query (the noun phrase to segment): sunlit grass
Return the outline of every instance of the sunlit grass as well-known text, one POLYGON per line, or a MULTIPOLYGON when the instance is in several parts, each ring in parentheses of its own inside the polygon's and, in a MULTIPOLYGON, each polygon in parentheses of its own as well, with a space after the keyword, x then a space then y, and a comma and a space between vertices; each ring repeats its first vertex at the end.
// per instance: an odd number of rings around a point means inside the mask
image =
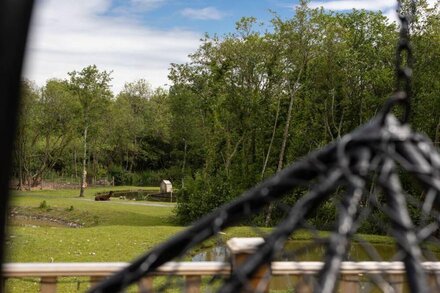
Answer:
POLYGON ((14 227, 10 229, 8 242, 7 246, 8 250, 7 260, 14 262, 111 262, 128 261, 148 250, 160 242, 165 240, 182 229, 182 227, 164 226, 97 226, 99 227, 83 228, 35 227, 14 227))
MULTIPOLYGON (((95 193, 105 190, 109 190, 109 188, 91 188, 87 190, 84 198, 78 198, 78 190, 61 190, 57 191, 53 190, 45 191, 17 192, 12 195, 12 205, 19 214, 50 217, 74 222, 87 227, 94 226, 120 225, 133 226, 173 225, 172 216, 172 211, 175 204, 167 203, 160 203, 161 207, 133 204, 133 201, 125 200, 121 200, 113 197, 111 201, 105 202, 97 202, 93 200, 95 193), (43 202, 46 207, 41 209, 43 202)), ((115 190, 140 189, 136 187, 115 187, 115 190)), ((150 203, 154 206, 158 203, 150 203)))
MULTIPOLYGON (((91 188, 87 190, 84 198, 78 198, 78 190, 58 190, 22 192, 14 192, 11 202, 14 210, 21 216, 10 222, 6 246, 8 262, 129 262, 158 244, 166 240, 185 228, 176 224, 173 217, 173 210, 176 204, 152 202, 123 200, 114 197, 108 202, 97 202, 93 200, 95 193, 110 189, 108 188, 91 188), (33 220, 27 216, 53 218, 68 222, 73 222, 84 225, 80 228, 72 228, 48 222, 44 225, 37 220, 33 220)), ((244 226, 227 228, 220 236, 222 243, 233 237, 259 237, 270 232, 272 228, 260 228, 244 226)), ((11 279, 7 284, 8 292, 34 292, 38 290, 37 281, 33 279, 21 280, 11 279)), ((84 291, 88 286, 86 278, 66 278, 64 283, 58 284, 59 292, 71 292, 84 291)), ((372 243, 393 244, 393 239, 387 236, 367 235, 360 235, 366 240, 372 243)), ((299 240, 309 240, 314 237, 309 231, 300 230, 290 239, 299 240)), ((194 254, 199 250, 217 244, 214 238, 193 251, 194 254)), ((114 187, 114 190, 140 189, 136 187, 114 187)), ((328 236, 328 232, 318 231, 317 236, 328 236)))
MULTIPOLYGON (((78 198, 78 190, 67 189, 63 190, 47 190, 24 192, 14 192, 11 201, 12 208, 19 216, 10 222, 6 245, 7 253, 6 262, 128 262, 180 231, 183 227, 176 226, 172 217, 174 204, 151 202, 152 206, 147 206, 148 202, 137 202, 112 198, 110 202, 97 202, 93 200, 95 193, 111 189, 110 188, 88 188, 84 198, 78 198), (34 220, 40 218, 51 218, 82 224, 83 228, 72 228, 48 222, 43 225, 44 221, 34 220)), ((37 292, 39 288, 38 279, 29 278, 24 280, 10 279, 7 283, 7 292, 37 292)), ((88 286, 88 278, 61 278, 58 287, 58 292, 70 292, 85 291, 88 286)), ((113 190, 142 189, 138 187, 114 187, 113 190)), ((157 188, 141 188, 143 189, 157 190, 157 188)))

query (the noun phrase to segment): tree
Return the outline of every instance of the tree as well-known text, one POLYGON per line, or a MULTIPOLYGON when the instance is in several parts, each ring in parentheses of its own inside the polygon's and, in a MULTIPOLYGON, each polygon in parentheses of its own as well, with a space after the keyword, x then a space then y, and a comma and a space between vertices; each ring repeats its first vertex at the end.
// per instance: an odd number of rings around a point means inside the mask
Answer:
POLYGON ((417 22, 413 27, 411 34, 415 64, 414 65, 414 96, 412 100, 412 106, 411 121, 417 129, 426 133, 430 136, 437 147, 440 147, 440 101, 439 97, 440 87, 440 80, 437 75, 440 71, 440 46, 438 46, 440 39, 440 2, 433 7, 429 7, 424 0, 418 6, 417 22))
POLYGON ((16 143, 16 150, 18 163, 19 181, 19 188, 23 188, 23 182, 26 181, 28 188, 38 186, 42 181, 44 175, 47 171, 52 169, 61 158, 66 148, 75 135, 75 127, 77 120, 79 105, 70 93, 67 86, 66 82, 58 80, 49 80, 40 91, 31 86, 29 82, 23 82, 21 116, 16 143))
MULTIPOLYGON (((398 35, 396 25, 388 21, 382 13, 360 10, 341 13, 308 8, 302 0, 293 17, 285 20, 275 15, 269 25, 262 24, 252 17, 243 18, 237 22, 235 31, 219 37, 206 35, 200 46, 190 57, 190 63, 172 64, 169 76, 172 84, 169 90, 154 89, 144 80, 129 82, 114 100, 109 89, 110 73, 91 66, 69 73, 70 79, 66 81, 50 81, 40 90, 27 81, 23 85, 23 105, 16 150, 16 172, 20 186, 37 184, 48 171, 76 172, 77 156, 82 160, 82 196, 84 192, 86 169, 89 175, 116 175, 120 184, 151 183, 160 178, 171 176, 177 183, 182 181, 182 196, 187 200, 185 207, 177 209, 178 217, 189 221, 223 203, 311 151, 341 137, 376 114, 393 90, 395 47, 398 35), (83 155, 76 155, 81 148, 83 155)), ((438 97, 440 83, 438 78, 440 54, 439 39, 440 34, 439 5, 430 9, 423 0, 417 8, 416 22, 411 25, 411 38, 414 49, 414 90, 411 125, 429 135, 440 146, 440 103, 438 97)), ((273 224, 280 218, 282 211, 275 207, 272 213, 262 215, 256 220, 258 224, 273 224)), ((330 203, 312 221, 325 228, 324 214, 333 216, 335 206, 330 203)), ((282 199, 287 204, 291 204, 307 190, 308 186, 282 199)), ((409 180, 404 182, 412 193, 418 194, 418 188, 409 180)), ((396 115, 403 109, 396 108, 396 115)))
MULTIPOLYGON (((261 28, 255 18, 244 18, 239 21, 235 32, 221 37, 205 37, 199 49, 190 56, 191 62, 184 64, 174 64, 171 69, 170 78, 173 82, 170 93, 173 128, 186 138, 180 145, 182 166, 186 166, 188 146, 195 143, 190 133, 199 133, 203 168, 188 184, 196 199, 206 191, 197 191, 199 181, 205 180, 207 186, 215 186, 215 182, 224 182, 220 195, 226 190, 237 194, 253 185, 259 180, 284 168, 286 162, 294 160, 313 149, 341 136, 374 115, 391 92, 393 79, 393 54, 396 38, 395 25, 389 23, 380 12, 354 11, 347 13, 326 12, 322 9, 311 9, 302 0, 293 18, 285 20, 275 16, 270 29, 261 28)), ((265 217, 259 220, 267 225, 273 221, 270 208, 265 217)))
POLYGON ((28 187, 30 187, 29 177, 26 171, 28 168, 26 165, 26 160, 30 158, 29 153, 32 147, 31 145, 34 140, 36 128, 34 126, 35 119, 38 111, 36 106, 38 102, 38 90, 28 79, 21 82, 21 95, 19 111, 19 116, 20 118, 18 122, 17 131, 14 150, 16 170, 18 179, 18 187, 21 191, 24 187, 24 182, 28 179, 28 187))
POLYGON ((88 135, 90 130, 97 130, 93 128, 99 124, 104 119, 105 121, 106 110, 112 96, 109 84, 111 80, 110 76, 111 72, 104 71, 100 71, 96 65, 91 65, 84 68, 80 71, 73 71, 68 73, 69 77, 69 86, 71 91, 77 98, 79 102, 81 110, 81 125, 83 141, 83 149, 82 172, 80 192, 79 196, 83 198, 86 184, 88 144, 88 135))

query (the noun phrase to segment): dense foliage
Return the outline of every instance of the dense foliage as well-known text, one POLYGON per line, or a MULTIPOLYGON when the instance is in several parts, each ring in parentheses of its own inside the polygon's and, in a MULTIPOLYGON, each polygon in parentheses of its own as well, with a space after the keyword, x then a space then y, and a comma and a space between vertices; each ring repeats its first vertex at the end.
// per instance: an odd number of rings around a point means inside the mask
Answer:
MULTIPOLYGON (((270 24, 263 25, 253 18, 243 18, 237 24, 235 32, 222 36, 206 36, 187 64, 172 64, 169 75, 172 84, 169 90, 159 89, 153 91, 145 80, 128 83, 122 91, 113 98, 107 90, 111 72, 100 72, 94 65, 69 75, 71 80, 51 80, 40 90, 27 81, 23 85, 23 113, 17 141, 15 175, 29 186, 38 184, 47 172, 80 176, 80 160, 85 159, 88 174, 98 177, 113 176, 119 184, 157 184, 159 179, 167 177, 180 187, 177 215, 182 222, 189 222, 227 201, 311 151, 339 138, 375 115, 394 88, 394 53, 398 35, 396 26, 379 12, 353 10, 347 13, 337 13, 309 8, 302 2, 291 19, 282 19, 275 15, 270 24), (96 73, 95 77, 86 76, 90 69, 96 73), (86 148, 84 129, 88 129, 86 148)), ((411 32, 415 55, 414 99, 411 120, 414 128, 428 134, 436 144, 440 145, 440 78, 440 31, 439 8, 429 8, 421 2, 411 32)), ((334 205, 328 203, 314 220, 323 227, 334 217, 334 205)), ((419 187, 405 180, 411 193, 420 194, 419 187)), ((273 216, 257 221, 271 223, 279 213, 275 210, 273 216)), ((299 191, 287 199, 292 202, 303 193, 299 191)))

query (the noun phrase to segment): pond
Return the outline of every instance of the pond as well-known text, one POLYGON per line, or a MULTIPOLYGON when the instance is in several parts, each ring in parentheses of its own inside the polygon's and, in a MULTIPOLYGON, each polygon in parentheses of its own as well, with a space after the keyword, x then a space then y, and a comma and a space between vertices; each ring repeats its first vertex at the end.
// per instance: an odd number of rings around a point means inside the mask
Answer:
MULTIPOLYGON (((302 240, 293 240, 287 242, 284 251, 288 254, 274 259, 278 261, 322 261, 325 251, 325 245, 317 245, 310 241, 302 240)), ((224 246, 216 246, 203 250, 192 257, 192 261, 229 261, 229 250, 224 246)), ((295 287, 299 280, 297 276, 277 276, 271 278, 270 285, 270 291, 289 292, 295 287)), ((376 259, 370 257, 360 243, 352 243, 347 256, 347 260, 352 261, 370 261, 376 259)), ((384 261, 391 261, 396 252, 396 248, 394 244, 371 244, 377 252, 378 256, 384 261)), ((382 292, 372 285, 371 279, 365 275, 360 279, 359 288, 361 292, 382 292)), ((409 290, 406 281, 401 288, 405 293, 409 290)), ((435 256, 440 259, 440 253, 436 250, 435 256)), ((398 283, 393 284, 398 286, 398 283)))
MULTIPOLYGON (((287 242, 285 249, 286 255, 280 256, 275 260, 282 261, 318 261, 322 260, 325 253, 325 246, 321 245, 316 245, 308 240, 293 240, 287 242)), ((192 257, 192 261, 227 261, 229 258, 229 250, 224 246, 216 246, 203 250, 192 257)), ((363 248, 361 244, 353 243, 350 248, 347 256, 347 260, 358 261, 367 261, 372 259, 363 248)), ((395 245, 389 244, 372 244, 381 258, 386 261, 391 259, 396 252, 395 245)))

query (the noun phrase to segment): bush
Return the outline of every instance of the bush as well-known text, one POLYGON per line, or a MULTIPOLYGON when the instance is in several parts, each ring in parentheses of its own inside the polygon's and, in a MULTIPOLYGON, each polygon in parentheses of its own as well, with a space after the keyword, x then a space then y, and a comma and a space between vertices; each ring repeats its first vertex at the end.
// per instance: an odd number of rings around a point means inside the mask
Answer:
POLYGON ((46 201, 44 200, 40 203, 39 208, 42 209, 46 209, 48 206, 46 201))
POLYGON ((226 177, 222 175, 212 176, 208 178, 196 173, 195 178, 187 177, 185 179, 185 187, 178 190, 177 195, 178 201, 176 209, 176 215, 179 222, 183 224, 187 224, 197 219, 210 212, 221 205, 229 201, 241 193, 233 190, 226 177))
POLYGON ((175 189, 179 187, 182 177, 181 167, 173 167, 168 169, 156 170, 151 170, 140 172, 129 172, 120 166, 114 165, 109 168, 108 174, 114 177, 115 181, 115 185, 122 185, 145 186, 159 186, 162 179, 166 179, 171 180, 175 189))
POLYGON ((44 199, 40 204, 38 208, 43 210, 48 211, 52 210, 52 208, 47 203, 44 199))
POLYGON ((330 199, 321 204, 313 214, 310 218, 310 221, 312 225, 316 227, 320 230, 331 230, 334 228, 336 221, 337 209, 334 201, 332 197, 330 199))
POLYGON ((126 172, 122 167, 117 165, 114 165, 110 167, 108 171, 109 175, 114 178, 114 184, 117 185, 123 185, 126 179, 126 172))
POLYGON ((109 168, 108 172, 110 176, 115 178, 114 179, 115 185, 143 185, 141 184, 140 183, 141 179, 140 181, 141 176, 139 174, 126 171, 122 166, 114 165, 109 168))
POLYGON ((65 209, 66 211, 71 212, 75 209, 74 208, 72 204, 70 207, 65 209))
POLYGON ((159 186, 161 180, 166 179, 170 180, 175 188, 179 188, 183 175, 180 167, 171 167, 171 168, 159 170, 155 170, 145 171, 140 174, 140 185, 145 186, 159 186))

